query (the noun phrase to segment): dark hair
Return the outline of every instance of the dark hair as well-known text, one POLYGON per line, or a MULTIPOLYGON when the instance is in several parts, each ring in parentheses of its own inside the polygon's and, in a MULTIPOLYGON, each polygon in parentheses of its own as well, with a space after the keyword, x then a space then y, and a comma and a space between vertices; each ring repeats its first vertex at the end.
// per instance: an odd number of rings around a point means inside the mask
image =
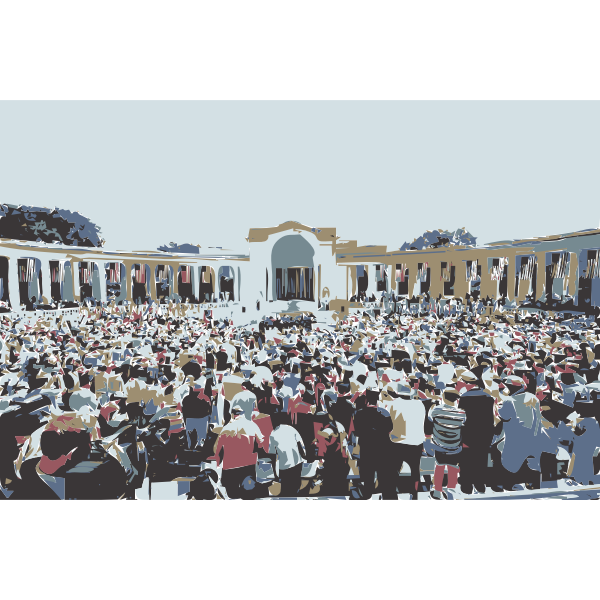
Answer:
POLYGON ((271 415, 271 419, 272 425, 274 429, 280 425, 287 425, 292 426, 291 416, 286 412, 277 412, 271 415))
POLYGON ((367 389, 366 392, 365 397, 367 405, 376 406, 380 398, 380 394, 379 390, 377 390, 367 389))

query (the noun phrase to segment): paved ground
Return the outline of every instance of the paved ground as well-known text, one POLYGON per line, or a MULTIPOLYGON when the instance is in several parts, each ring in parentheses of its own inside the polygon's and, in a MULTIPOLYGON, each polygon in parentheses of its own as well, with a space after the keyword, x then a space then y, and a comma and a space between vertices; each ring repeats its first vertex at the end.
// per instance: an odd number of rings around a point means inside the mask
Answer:
MULTIPOLYGON (((572 487, 564 480, 559 480, 540 490, 526 490, 515 492, 495 492, 488 487, 485 493, 463 494, 459 485, 455 493, 447 492, 448 500, 583 500, 600 500, 600 485, 580 487, 572 487)), ((182 492, 185 488, 185 483, 174 481, 168 482, 152 483, 152 500, 186 500, 186 496, 182 492)), ((284 498, 286 500, 349 500, 349 496, 336 496, 334 497, 284 498)), ((148 488, 149 486, 147 478, 142 488, 135 493, 139 500, 149 500, 148 488)), ((429 492, 419 492, 419 500, 430 500, 429 492)), ((398 500, 410 500, 410 494, 398 494, 398 500)), ((260 498, 260 500, 283 500, 283 498, 260 498)), ((374 494, 372 500, 380 500, 379 494, 374 494)))

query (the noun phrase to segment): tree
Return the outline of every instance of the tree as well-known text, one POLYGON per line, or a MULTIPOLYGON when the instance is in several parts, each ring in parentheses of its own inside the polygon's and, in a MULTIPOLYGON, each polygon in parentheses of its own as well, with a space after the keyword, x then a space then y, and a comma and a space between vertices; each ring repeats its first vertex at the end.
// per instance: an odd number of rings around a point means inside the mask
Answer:
POLYGON ((169 245, 164 245, 157 248, 159 251, 168 252, 188 253, 193 254, 200 254, 200 246, 198 245, 185 243, 181 244, 177 244, 174 242, 169 242, 169 245))
POLYGON ((0 204, 0 237, 17 240, 61 244, 66 245, 90 247, 103 247, 106 241, 100 236, 101 232, 99 227, 80 213, 56 208, 49 209, 44 207, 39 207, 20 205, 0 204))
POLYGON ((444 246, 453 246, 457 245, 466 246, 475 246, 477 238, 473 236, 463 227, 453 232, 445 230, 438 229, 431 231, 427 231, 422 235, 409 243, 407 242, 400 247, 400 250, 420 250, 428 248, 436 248, 444 246))

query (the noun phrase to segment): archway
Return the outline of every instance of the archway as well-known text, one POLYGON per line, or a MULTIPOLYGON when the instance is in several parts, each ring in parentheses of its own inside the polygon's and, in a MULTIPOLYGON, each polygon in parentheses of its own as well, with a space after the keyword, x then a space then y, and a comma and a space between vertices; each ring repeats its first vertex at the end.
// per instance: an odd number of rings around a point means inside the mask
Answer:
POLYGON ((42 295, 41 268, 41 260, 31 257, 25 257, 17 259, 18 270, 19 292, 20 300, 21 304, 27 306, 30 310, 33 305, 32 299, 35 302, 40 302, 42 295))
POLYGON ((314 301, 314 249, 306 239, 300 234, 284 236, 273 245, 271 258, 273 278, 272 287, 273 299, 282 300, 299 299, 303 300, 314 301))
POLYGON ((132 288, 132 297, 135 304, 143 304, 145 301, 149 291, 146 286, 147 282, 149 279, 149 272, 150 270, 147 264, 138 263, 133 265, 131 270, 132 288))
POLYGON ((92 304, 100 301, 100 296, 96 282, 99 270, 97 263, 87 261, 81 261, 79 264, 79 297, 84 304, 92 304))
POLYGON ((126 268, 124 264, 120 262, 111 262, 105 263, 106 283, 106 296, 109 301, 113 301, 120 303, 126 299, 126 268))
POLYGON ((199 290, 201 302, 210 302, 213 300, 215 293, 215 286, 216 276, 213 268, 209 266, 200 266, 200 283, 199 290))
POLYGON ((165 302, 167 298, 171 295, 171 283, 173 279, 173 269, 170 265, 159 264, 155 268, 156 297, 159 302, 165 302))
POLYGON ((0 256, 0 300, 3 304, 0 308, 7 310, 10 306, 9 287, 9 258, 4 256, 0 256))
POLYGON ((64 296, 65 274, 65 264, 69 261, 61 260, 49 260, 50 274, 50 301, 59 302, 65 300, 64 296))
POLYGON ((196 302, 194 287, 193 266, 184 264, 179 266, 178 271, 178 293, 183 302, 189 302, 193 303, 196 302))
POLYGON ((220 300, 226 300, 233 301, 235 300, 234 293, 234 269, 228 266, 223 266, 219 268, 219 282, 220 300))

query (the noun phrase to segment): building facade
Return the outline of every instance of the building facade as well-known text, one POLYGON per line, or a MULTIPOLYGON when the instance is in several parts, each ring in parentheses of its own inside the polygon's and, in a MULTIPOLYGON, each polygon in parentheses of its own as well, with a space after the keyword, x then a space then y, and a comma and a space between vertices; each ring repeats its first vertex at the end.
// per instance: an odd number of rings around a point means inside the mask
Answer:
POLYGON ((334 228, 315 228, 290 221, 275 227, 249 229, 247 254, 213 253, 187 254, 156 251, 120 251, 0 239, 0 299, 15 311, 33 299, 38 303, 79 302, 91 297, 97 301, 136 302, 147 300, 173 299, 185 302, 221 303, 237 307, 243 312, 257 309, 263 314, 300 311, 315 311, 328 304, 337 311, 338 305, 386 294, 411 298, 427 293, 432 297, 502 297, 519 302, 529 299, 562 301, 568 298, 580 309, 600 306, 600 229, 594 229, 540 238, 497 242, 483 246, 444 246, 422 250, 389 251, 386 246, 358 246, 357 242, 340 240, 334 228))

